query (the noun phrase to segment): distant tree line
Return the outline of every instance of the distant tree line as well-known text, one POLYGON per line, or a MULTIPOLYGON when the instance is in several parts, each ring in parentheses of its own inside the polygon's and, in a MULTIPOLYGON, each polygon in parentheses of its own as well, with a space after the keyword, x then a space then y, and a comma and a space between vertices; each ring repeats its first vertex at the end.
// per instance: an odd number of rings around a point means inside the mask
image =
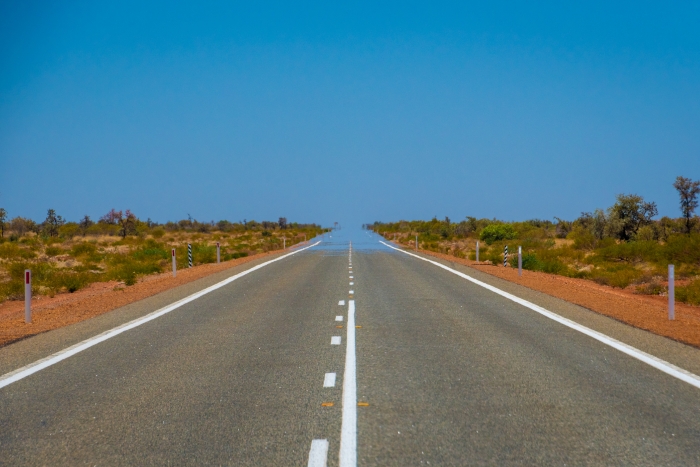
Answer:
POLYGON ((506 222, 496 219, 479 219, 468 216, 460 222, 453 222, 447 217, 443 220, 439 220, 435 217, 429 221, 402 221, 391 223, 377 222, 363 225, 364 228, 383 233, 415 232, 426 237, 438 239, 477 237, 489 242, 515 238, 516 230, 522 230, 530 227, 542 229, 554 238, 565 238, 574 232, 578 238, 587 238, 590 243, 594 244, 604 239, 613 239, 624 242, 639 240, 649 240, 664 241, 673 235, 696 233, 700 232, 700 221, 696 213, 700 191, 700 182, 679 175, 673 185, 679 195, 681 218, 673 218, 665 216, 654 220, 658 213, 657 205, 636 194, 619 194, 614 204, 605 210, 597 209, 592 212, 584 212, 575 220, 569 221, 554 217, 554 221, 535 219, 518 222, 506 222))
POLYGON ((313 228, 320 227, 315 224, 306 224, 287 221, 286 217, 281 217, 276 221, 265 221, 245 220, 237 222, 233 222, 226 220, 203 222, 193 219, 190 215, 185 219, 174 222, 170 221, 162 224, 153 221, 149 218, 145 221, 140 219, 130 210, 120 210, 112 209, 95 221, 87 214, 77 222, 67 221, 53 209, 48 209, 46 217, 42 222, 37 222, 31 219, 19 216, 9 219, 6 209, 0 207, 0 238, 4 238, 6 233, 10 233, 10 239, 14 240, 30 233, 47 237, 65 237, 95 235, 108 235, 126 237, 132 235, 140 235, 155 229, 159 229, 165 232, 173 232, 177 231, 206 233, 216 231, 226 232, 265 231, 271 232, 277 230, 313 228))

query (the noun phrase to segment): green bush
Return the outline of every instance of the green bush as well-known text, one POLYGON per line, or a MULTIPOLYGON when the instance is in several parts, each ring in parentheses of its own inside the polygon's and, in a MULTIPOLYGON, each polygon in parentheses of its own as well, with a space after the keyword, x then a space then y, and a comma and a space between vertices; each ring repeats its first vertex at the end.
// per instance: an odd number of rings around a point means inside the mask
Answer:
POLYGON ((55 256, 62 254, 64 251, 62 248, 53 246, 49 246, 51 247, 47 247, 45 251, 46 255, 54 257, 55 256))
POLYGON ((700 305, 700 279, 696 279, 692 281, 692 282, 685 286, 680 286, 676 287, 675 292, 675 296, 678 301, 689 304, 694 305, 700 305))
POLYGON ((636 293, 644 295, 662 295, 667 291, 667 287, 659 283, 655 282, 644 284, 636 287, 635 292, 636 293))
POLYGON ((608 269, 596 269, 591 274, 591 279, 600 284, 607 285, 618 288, 625 288, 643 278, 644 274, 643 272, 627 265, 616 265, 606 268, 608 269))
POLYGON ((77 257, 85 255, 89 255, 91 256, 96 254, 97 250, 96 245, 90 242, 81 242, 76 244, 71 248, 71 252, 72 256, 77 257))
POLYGON ((68 292, 72 293, 87 286, 92 282, 94 282, 95 276, 84 272, 80 273, 68 271, 63 271, 56 274, 54 280, 56 290, 59 290, 65 287, 68 292))
POLYGON ((516 237, 516 233, 512 226, 507 224, 492 224, 485 227, 480 234, 480 240, 485 241, 487 245, 490 245, 497 241, 515 239, 516 237))
POLYGON ((0 258, 8 260, 25 260, 34 258, 36 256, 34 252, 30 250, 20 246, 17 243, 9 242, 7 243, 0 244, 0 258))

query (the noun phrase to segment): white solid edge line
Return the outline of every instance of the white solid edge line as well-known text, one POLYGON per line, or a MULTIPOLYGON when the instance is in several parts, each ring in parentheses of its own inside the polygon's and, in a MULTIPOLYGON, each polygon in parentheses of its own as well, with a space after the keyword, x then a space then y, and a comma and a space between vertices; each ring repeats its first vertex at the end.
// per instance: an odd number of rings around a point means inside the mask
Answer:
POLYGON ((77 354, 95 345, 155 319, 205 295, 265 266, 315 246, 321 242, 317 242, 312 245, 295 251, 258 265, 228 278, 180 300, 148 314, 140 318, 133 320, 55 353, 47 357, 8 373, 0 377, 0 389, 77 354))
POLYGON ((346 357, 343 381, 342 408, 341 436, 340 440, 339 463, 339 467, 356 467, 357 463, 357 407, 356 384, 355 327, 355 301, 350 299, 348 310, 346 357))
POLYGON ((580 332, 645 363, 665 373, 700 389, 700 377, 690 372, 643 351, 563 317, 521 298, 506 292, 439 263, 402 250, 381 241, 379 242, 393 249, 435 265, 459 276, 536 312, 563 325, 580 332))
POLYGON ((332 336, 331 343, 331 345, 340 345, 341 343, 341 336, 332 336))
POLYGON ((325 373, 323 387, 333 387, 335 386, 336 378, 336 373, 325 373))
POLYGON ((313 439, 311 445, 311 447, 309 452, 308 467, 327 467, 327 455, 329 442, 325 439, 313 439))

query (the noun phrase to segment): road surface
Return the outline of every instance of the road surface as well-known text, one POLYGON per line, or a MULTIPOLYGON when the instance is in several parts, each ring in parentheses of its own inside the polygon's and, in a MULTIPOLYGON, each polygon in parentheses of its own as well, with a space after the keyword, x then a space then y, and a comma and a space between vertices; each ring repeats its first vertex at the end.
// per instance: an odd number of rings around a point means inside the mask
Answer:
MULTIPOLYGON (((151 313, 254 266, 246 265, 74 326, 36 336, 0 349, 0 371, 5 374, 25 368, 0 389, 0 465, 160 465, 319 466, 603 465, 700 465, 700 390, 693 385, 453 273, 384 245, 371 233, 337 231, 314 246, 259 268, 155 317, 151 313), (92 337, 143 317, 148 319, 96 343, 92 337), (81 342, 89 343, 68 356, 60 351, 81 342), (31 363, 59 352, 38 371, 31 363)), ((573 305, 485 275, 463 266, 441 263, 698 375, 700 371, 700 351, 629 327, 573 305)))

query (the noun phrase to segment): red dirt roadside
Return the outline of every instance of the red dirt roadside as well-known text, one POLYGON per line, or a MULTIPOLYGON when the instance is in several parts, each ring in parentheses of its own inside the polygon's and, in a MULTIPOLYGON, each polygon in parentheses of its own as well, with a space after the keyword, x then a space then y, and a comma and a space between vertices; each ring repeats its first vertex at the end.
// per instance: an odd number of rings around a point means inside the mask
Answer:
POLYGON ((24 301, 8 301, 0 304, 0 347, 30 336, 85 320, 151 296, 164 291, 221 271, 273 254, 272 252, 260 254, 219 263, 201 265, 186 269, 178 270, 177 277, 173 278, 171 272, 145 277, 132 286, 127 287, 117 281, 93 283, 88 287, 73 293, 58 294, 52 298, 42 296, 32 300, 32 324, 24 323, 24 301))
POLYGON ((523 270, 520 278, 516 268, 489 265, 429 251, 419 250, 419 252, 448 261, 469 266, 480 271, 571 302, 638 328, 700 348, 700 307, 675 303, 675 321, 668 321, 668 306, 666 297, 656 296, 638 295, 626 290, 616 289, 583 279, 570 278, 539 272, 523 270))

